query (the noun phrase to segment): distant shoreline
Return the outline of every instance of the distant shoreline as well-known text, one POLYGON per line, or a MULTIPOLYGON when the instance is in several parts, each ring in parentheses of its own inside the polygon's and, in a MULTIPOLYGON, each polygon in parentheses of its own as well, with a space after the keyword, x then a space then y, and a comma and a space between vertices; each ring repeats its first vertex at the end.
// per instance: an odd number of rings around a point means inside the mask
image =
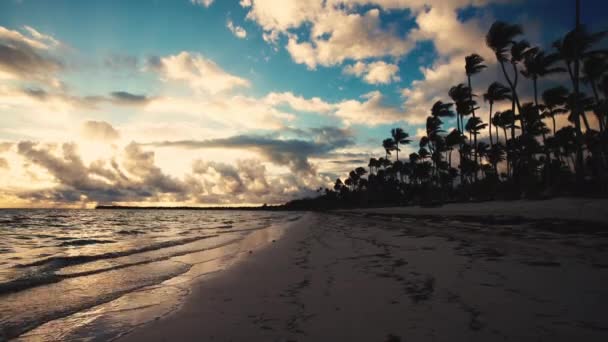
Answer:
POLYGON ((127 206, 105 205, 99 205, 95 207, 95 209, 106 210, 236 210, 242 211, 245 210, 253 211, 262 210, 287 210, 283 205, 273 206, 268 206, 268 205, 252 207, 251 206, 239 207, 207 207, 185 206, 127 206))

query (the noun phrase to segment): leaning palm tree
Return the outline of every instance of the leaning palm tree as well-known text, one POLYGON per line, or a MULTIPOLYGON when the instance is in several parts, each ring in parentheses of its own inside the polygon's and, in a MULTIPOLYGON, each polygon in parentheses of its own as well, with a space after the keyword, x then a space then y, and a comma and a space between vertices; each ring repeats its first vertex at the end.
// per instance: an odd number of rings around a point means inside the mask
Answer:
POLYGON ((593 92, 597 107, 595 111, 596 115, 598 115, 598 120, 600 128, 600 132, 604 131, 605 125, 604 121, 606 116, 600 105, 602 101, 599 96, 598 86, 603 75, 608 74, 608 62, 605 56, 592 55, 586 58, 583 65, 583 76, 582 81, 589 85, 593 92))
POLYGON ((385 150, 385 160, 387 160, 389 155, 391 155, 391 150, 392 152, 395 148, 395 145, 393 140, 389 138, 383 140, 382 145, 385 150))
POLYGON ((488 88, 486 93, 483 95, 484 101, 488 102, 490 106, 488 122, 490 142, 490 146, 493 146, 492 131, 492 114, 493 104, 496 102, 506 100, 512 100, 511 92, 510 89, 498 82, 493 82, 488 88))
MULTIPOLYGON (((480 72, 488 66, 483 64, 484 60, 480 55, 476 54, 472 54, 465 57, 465 70, 467 77, 468 82, 468 86, 471 91, 469 95, 470 97, 469 101, 472 101, 473 92, 472 94, 471 76, 480 72)), ((472 110, 472 116, 475 117, 475 112, 476 111, 472 110)))
MULTIPOLYGON (((484 60, 482 57, 475 53, 465 57, 465 71, 467 76, 468 86, 471 90, 469 96, 469 101, 473 103, 473 95, 471 80, 471 76, 480 72, 488 66, 483 64, 484 60)), ((474 148, 475 146, 474 155, 474 159, 477 164, 478 162, 477 140, 477 134, 474 137, 474 148)), ((474 106, 471 111, 472 116, 476 118, 474 106)), ((477 172, 474 177, 477 178, 477 172)))
MULTIPOLYGON (((501 21, 495 21, 486 35, 486 45, 493 50, 502 70, 504 76, 511 89, 513 98, 512 103, 512 111, 515 111, 515 104, 517 100, 517 94, 515 90, 515 78, 517 78, 517 72, 515 72, 514 79, 513 81, 506 70, 505 63, 510 62, 516 69, 515 65, 508 57, 509 48, 514 44, 515 38, 523 33, 523 31, 520 25, 514 25, 501 21)), ((515 135, 514 129, 511 131, 512 139, 515 135)), ((515 127, 515 122, 513 122, 511 126, 515 127)), ((516 119, 514 115, 512 119, 516 119)))
POLYGON ((402 144, 408 144, 412 141, 407 138, 409 138, 409 134, 403 131, 403 129, 399 128, 394 128, 391 130, 391 134, 394 146, 394 150, 396 151, 396 159, 398 162, 399 158, 399 150, 400 152, 399 145, 402 144))

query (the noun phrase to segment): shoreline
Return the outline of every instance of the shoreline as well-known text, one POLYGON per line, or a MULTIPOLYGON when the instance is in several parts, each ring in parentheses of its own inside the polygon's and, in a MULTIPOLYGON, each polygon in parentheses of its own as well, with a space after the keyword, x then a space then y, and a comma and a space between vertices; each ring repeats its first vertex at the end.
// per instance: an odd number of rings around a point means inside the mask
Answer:
MULTIPOLYGON (((198 283, 179 309, 167 316, 141 327, 119 339, 126 342, 175 340, 188 341, 209 340, 300 341, 345 340, 351 341, 460 340, 480 341, 512 339, 520 341, 536 341, 540 338, 561 341, 583 338, 588 341, 604 341, 608 336, 608 326, 602 320, 602 310, 608 303, 608 290, 603 286, 608 280, 608 237, 595 234, 564 234, 528 229, 526 222, 489 225, 482 223, 437 220, 417 216, 402 217, 398 215, 402 208, 385 208, 383 216, 370 216, 375 209, 324 213, 308 213, 280 240, 230 269, 198 283)), ((552 218, 544 211, 529 219, 552 218)), ((574 214, 563 214, 560 219, 572 218, 574 214)))
POLYGON ((335 210, 339 212, 352 212, 379 215, 394 215, 430 218, 435 216, 477 219, 500 218, 522 220, 558 220, 576 222, 584 222, 608 224, 608 203, 608 199, 602 199, 562 197, 546 200, 487 201, 483 202, 463 203, 451 203, 435 207, 412 206, 350 209, 335 210))
POLYGON ((239 229, 228 230, 217 234, 217 239, 213 241, 197 238, 193 242, 167 246, 149 251, 95 261, 95 265, 104 267, 94 272, 87 272, 92 263, 69 265, 61 268, 61 274, 67 274, 68 278, 59 282, 31 288, 5 295, 3 299, 7 310, 18 310, 12 315, 0 315, 0 341, 4 335, 21 341, 93 339, 113 340, 136 327, 169 314, 177 309, 191 290, 191 284, 229 269, 248 257, 254 252, 272 245, 275 241, 280 240, 292 223, 303 215, 299 214, 283 216, 274 221, 253 221, 239 229), (52 311, 40 311, 38 303, 48 303, 52 311), (98 289, 105 291, 100 297, 88 289, 98 289), (88 283, 97 285, 83 288, 77 287, 88 283), (10 305, 21 300, 25 305, 19 306, 10 305), (179 268, 166 277, 162 276, 174 268, 179 268), (137 282, 141 277, 146 282, 137 282), (109 262, 113 267, 105 268, 109 262))

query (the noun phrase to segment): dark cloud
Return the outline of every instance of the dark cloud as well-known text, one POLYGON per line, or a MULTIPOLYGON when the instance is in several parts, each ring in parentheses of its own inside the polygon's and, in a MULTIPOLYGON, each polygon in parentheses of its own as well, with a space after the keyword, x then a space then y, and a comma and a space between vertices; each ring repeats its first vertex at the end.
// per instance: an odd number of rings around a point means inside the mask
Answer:
POLYGON ((144 95, 140 95, 134 94, 124 91, 117 91, 110 94, 113 101, 115 103, 127 105, 142 105, 148 103, 150 100, 150 98, 144 95))
POLYGON ((329 163, 336 164, 367 164, 368 161, 360 159, 348 159, 344 160, 332 160, 328 161, 329 163))
POLYGON ((6 30, 2 28, 0 32, 0 71, 13 75, 22 80, 33 80, 48 83, 52 81, 56 73, 64 68, 63 63, 54 57, 50 56, 43 43, 26 37, 15 31, 6 30))
POLYGON ((67 102, 79 107, 94 109, 100 104, 105 103, 109 103, 118 105, 133 106, 138 106, 148 104, 153 98, 144 95, 135 94, 124 91, 118 91, 112 92, 107 96, 101 96, 97 95, 93 96, 76 96, 61 92, 50 92, 42 88, 36 87, 26 87, 21 89, 21 92, 42 102, 57 99, 67 102))
POLYGON ((268 160, 276 164, 288 166, 293 172, 300 173, 311 173, 313 169, 309 162, 309 157, 321 157, 337 149, 353 145, 354 141, 349 132, 334 128, 308 129, 308 135, 311 140, 291 139, 280 139, 266 136, 240 135, 222 139, 197 140, 168 141, 152 143, 150 145, 162 147, 176 147, 189 149, 210 148, 224 148, 247 149, 255 150, 264 156, 268 160))
POLYGON ((94 140, 107 141, 112 141, 118 139, 120 136, 119 132, 110 124, 104 121, 87 121, 82 124, 81 132, 84 137, 94 140))

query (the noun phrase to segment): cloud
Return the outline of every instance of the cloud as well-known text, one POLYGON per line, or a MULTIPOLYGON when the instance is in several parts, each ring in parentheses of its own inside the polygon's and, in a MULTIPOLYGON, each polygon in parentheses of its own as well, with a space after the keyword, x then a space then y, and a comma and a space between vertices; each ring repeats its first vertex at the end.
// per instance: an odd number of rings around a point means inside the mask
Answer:
POLYGON ((188 189, 184 183, 163 173, 159 168, 154 165, 154 153, 142 150, 137 144, 133 143, 125 147, 122 160, 124 170, 114 158, 109 162, 98 160, 86 165, 79 155, 77 145, 73 143, 64 143, 58 149, 52 145, 45 145, 27 141, 18 142, 18 153, 28 161, 47 170, 57 183, 54 187, 41 190, 19 192, 17 196, 34 202, 63 203, 89 201, 105 203, 119 201, 143 201, 156 199, 166 194, 170 194, 174 200, 182 200, 186 197, 188 189))
POLYGON ((269 105, 274 106, 285 104, 289 105, 293 109, 298 111, 322 113, 330 112, 335 107, 331 104, 326 102, 318 97, 313 97, 309 99, 294 94, 290 92, 285 92, 281 93, 271 92, 264 97, 264 102, 268 103, 269 105))
POLYGON ((180 179, 166 174, 155 164, 155 151, 146 150, 142 145, 133 142, 124 147, 119 155, 106 160, 99 159, 87 164, 80 157, 77 144, 72 143, 58 144, 43 144, 26 141, 17 143, 18 155, 24 158, 27 169, 33 175, 38 174, 38 168, 47 172, 55 183, 35 190, 6 190, 3 195, 15 197, 39 205, 61 205, 95 203, 116 204, 144 203, 183 204, 242 204, 281 203, 291 199, 312 194, 320 185, 331 181, 325 177, 303 174, 296 176, 292 173, 270 175, 262 161, 252 159, 238 160, 233 164, 197 159, 192 162, 190 171, 180 179))
POLYGON ((49 51, 59 43, 51 37, 42 34, 30 27, 25 28, 25 34, 0 26, 0 79, 11 79, 31 81, 35 81, 58 87, 60 84, 56 77, 57 73, 64 68, 63 64, 57 59, 50 55, 49 51))
POLYGON ((81 132, 82 136, 88 139, 94 140, 105 141, 112 141, 117 140, 120 136, 119 132, 110 124, 104 121, 87 121, 82 124, 81 132))
POLYGON ((246 79, 227 73, 214 62, 197 53, 183 51, 176 55, 172 55, 160 58, 152 58, 148 63, 151 68, 159 72, 166 80, 184 82, 190 86, 193 90, 206 93, 215 94, 241 87, 250 87, 250 81, 246 79))
POLYGON ((222 148, 227 149, 236 149, 253 150, 259 153, 267 160, 275 164, 289 167, 295 174, 309 174, 314 173, 314 168, 309 162, 308 158, 312 156, 321 156, 334 150, 348 146, 354 143, 348 131, 328 128, 310 130, 309 133, 313 136, 313 140, 289 139, 279 139, 266 136, 242 135, 219 139, 197 140, 168 141, 151 143, 149 145, 157 147, 172 147, 188 149, 222 148))
POLYGON ((237 25, 234 25, 233 21, 229 19, 227 22, 227 27, 236 37, 241 39, 245 39, 247 35, 247 31, 242 27, 237 25))
MULTIPOLYGON (((316 17, 312 27, 310 39, 302 41, 294 34, 289 34, 286 48, 296 63, 305 64, 308 68, 313 69, 318 65, 329 66, 340 64, 346 60, 358 60, 388 56, 402 56, 411 50, 415 46, 411 41, 398 35, 395 30, 386 30, 381 27, 380 11, 376 9, 371 9, 362 14, 350 13, 335 9, 327 9, 316 17)), ((254 7, 258 3, 254 1, 254 7)))
POLYGON ((9 169, 9 165, 7 159, 5 158, 0 158, 0 169, 9 169))
POLYGON ((191 3, 195 5, 199 5, 201 6, 208 7, 212 5, 214 1, 215 0, 190 0, 191 3))
POLYGON ((408 119, 404 111, 398 108, 386 105, 384 102, 384 97, 380 91, 373 91, 362 96, 363 101, 355 100, 346 100, 337 104, 337 110, 335 114, 342 119, 348 124, 359 124, 372 126, 391 123, 408 119))
POLYGON ((116 91, 111 93, 112 102, 125 105, 143 105, 148 103, 151 99, 144 95, 133 94, 128 92, 122 91, 116 91))
POLYGON ((387 63, 383 61, 377 61, 369 63, 359 61, 353 64, 347 66, 342 70, 345 74, 358 76, 363 78, 364 81, 370 84, 385 84, 400 81, 400 78, 398 74, 400 68, 395 64, 387 63))

